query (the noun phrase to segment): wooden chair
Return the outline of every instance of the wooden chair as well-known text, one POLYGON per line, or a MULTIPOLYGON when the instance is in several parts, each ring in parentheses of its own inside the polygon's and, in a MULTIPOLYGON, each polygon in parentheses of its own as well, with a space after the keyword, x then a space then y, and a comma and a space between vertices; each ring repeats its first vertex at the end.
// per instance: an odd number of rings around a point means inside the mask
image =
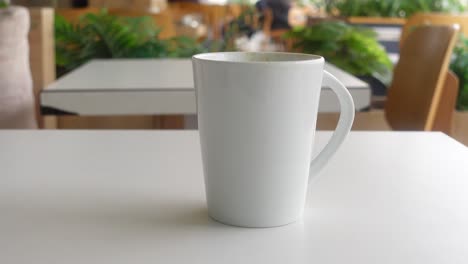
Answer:
MULTIPOLYGON (((400 53, 400 59, 394 70, 394 78, 388 93, 388 98, 385 107, 386 118, 393 129, 402 130, 422 130, 429 131, 434 129, 436 117, 440 107, 443 102, 441 97, 444 92, 444 84, 447 73, 451 55, 454 46, 457 38, 458 26, 422 26, 417 28, 407 37, 400 53)), ((455 110, 455 103, 450 107, 455 110)))
POLYGON ((400 46, 402 45, 408 36, 411 32, 416 27, 420 25, 445 25, 460 24, 460 31, 466 36, 468 36, 468 14, 462 15, 445 14, 437 13, 417 13, 409 18, 405 24, 403 28, 402 35, 400 41, 400 46))
POLYGON ((433 130, 438 131, 442 131, 450 135, 454 136, 454 129, 453 125, 454 123, 454 119, 455 107, 457 99, 459 87, 459 81, 457 76, 452 72, 448 70, 444 84, 443 90, 441 96, 441 100, 438 111, 437 111, 435 116, 433 130))
MULTIPOLYGON (((388 98, 383 112, 379 111, 361 112, 357 114, 353 130, 385 130, 389 129, 398 130, 432 131, 439 130, 447 133, 451 133, 451 124, 457 91, 457 81, 455 76, 451 75, 447 78, 447 73, 450 57, 457 38, 458 26, 422 26, 415 29, 407 38, 401 50, 400 60, 395 68, 393 81, 388 93, 388 98)), ((330 124, 334 123, 332 114, 322 116, 323 121, 319 120, 318 129, 326 128, 330 130, 330 124)))

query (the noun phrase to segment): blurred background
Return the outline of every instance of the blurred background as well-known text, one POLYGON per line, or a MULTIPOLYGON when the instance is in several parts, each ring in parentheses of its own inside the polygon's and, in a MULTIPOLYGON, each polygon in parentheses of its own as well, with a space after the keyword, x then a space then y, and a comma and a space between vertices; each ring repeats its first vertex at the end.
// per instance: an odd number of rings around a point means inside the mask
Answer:
MULTIPOLYGON (((366 84, 369 91, 367 106, 358 110, 354 130, 418 130, 441 131, 468 145, 468 0, 299 0, 239 0, 235 1, 217 0, 33 0, 0 1, 0 128, 97 129, 185 129, 196 128, 196 117, 192 114, 131 113, 105 115, 100 112, 84 114, 70 113, 66 106, 61 110, 44 104, 41 100, 48 88, 59 89, 53 83, 95 59, 187 59, 196 53, 222 51, 278 51, 310 53, 324 56, 328 62, 366 84), (418 31, 422 26, 429 29, 418 31)), ((333 130, 339 114, 334 111, 324 111, 319 114, 318 129, 333 130)), ((81 96, 78 101, 88 100, 81 96)))

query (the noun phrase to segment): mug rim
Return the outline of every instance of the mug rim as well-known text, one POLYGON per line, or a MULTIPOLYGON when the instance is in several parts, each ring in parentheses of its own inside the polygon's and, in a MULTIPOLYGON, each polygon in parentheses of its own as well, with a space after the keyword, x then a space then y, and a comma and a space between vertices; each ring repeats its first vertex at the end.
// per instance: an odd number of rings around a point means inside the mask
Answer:
POLYGON ((192 59, 205 62, 226 63, 235 64, 263 64, 267 65, 284 64, 313 64, 317 63, 318 64, 324 62, 324 58, 322 56, 311 54, 298 53, 286 52, 249 52, 236 51, 232 52, 213 52, 203 53, 197 54, 192 56, 192 59), (238 60, 229 60, 224 56, 222 56, 227 54, 232 55, 259 54, 268 56, 269 55, 282 56, 286 57, 286 60, 274 60, 270 61, 256 60, 238 60))

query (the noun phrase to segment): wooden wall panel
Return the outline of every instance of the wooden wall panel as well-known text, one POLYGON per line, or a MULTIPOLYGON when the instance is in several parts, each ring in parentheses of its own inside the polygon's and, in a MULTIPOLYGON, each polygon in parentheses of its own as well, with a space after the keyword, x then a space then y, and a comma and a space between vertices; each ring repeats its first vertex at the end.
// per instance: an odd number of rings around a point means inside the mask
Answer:
MULTIPOLYGON (((44 87, 52 82, 56 79, 55 66, 54 34, 53 23, 54 25, 54 10, 51 8, 30 8, 31 26, 29 35, 30 53, 30 65, 32 74, 34 94, 36 102, 36 106, 37 118, 40 128, 44 128, 44 118, 40 116, 39 107, 39 100, 40 92, 44 87)), ((46 123, 54 128, 54 119, 52 116, 46 123)))
POLYGON ((122 9, 142 11, 149 12, 157 13, 167 8, 167 0, 89 0, 89 7, 105 8, 114 9, 112 8, 122 9))

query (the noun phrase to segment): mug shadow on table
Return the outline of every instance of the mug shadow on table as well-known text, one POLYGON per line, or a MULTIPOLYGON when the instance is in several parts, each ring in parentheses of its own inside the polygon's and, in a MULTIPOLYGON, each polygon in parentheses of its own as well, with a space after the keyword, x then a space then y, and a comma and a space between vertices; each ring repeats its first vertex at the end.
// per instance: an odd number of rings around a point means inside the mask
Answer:
POLYGON ((76 204, 65 202, 44 203, 22 202, 21 204, 15 203, 8 206, 4 204, 0 206, 2 208, 9 212, 9 216, 13 218, 18 217, 32 221, 38 221, 45 224, 49 224, 70 227, 76 226, 90 228, 97 228, 142 231, 149 232, 163 229, 196 230, 207 228, 213 229, 225 227, 226 226, 213 220, 208 214, 206 203, 202 202, 186 201, 158 202, 160 201, 128 202, 101 202, 89 202, 76 204))
POLYGON ((181 204, 173 203, 166 205, 157 204, 129 205, 124 205, 101 208, 83 208, 74 211, 78 219, 87 221, 91 224, 101 224, 109 226, 146 229, 176 227, 186 229, 218 225, 219 224, 210 218, 205 204, 194 204, 196 203, 181 204))

